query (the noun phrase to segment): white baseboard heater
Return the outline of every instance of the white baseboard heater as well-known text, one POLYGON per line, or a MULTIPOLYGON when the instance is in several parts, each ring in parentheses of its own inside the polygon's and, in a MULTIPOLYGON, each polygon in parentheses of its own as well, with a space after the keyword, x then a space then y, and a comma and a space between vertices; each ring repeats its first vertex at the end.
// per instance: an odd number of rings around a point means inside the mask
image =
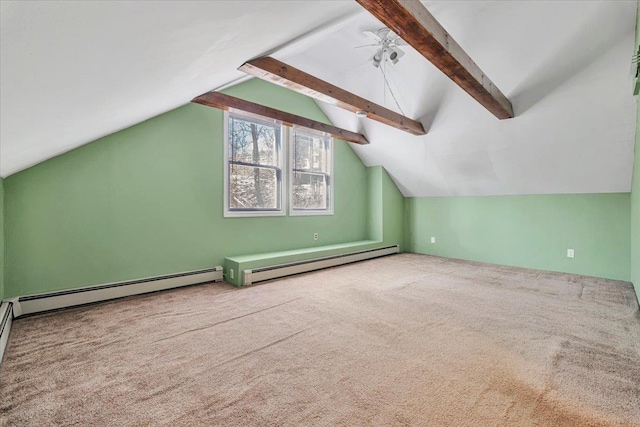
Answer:
POLYGON ((6 301, 13 304, 13 317, 37 313, 124 297, 191 285, 223 281, 223 269, 219 266, 207 269, 146 278, 66 290, 12 298, 6 301))
POLYGON ((253 269, 243 271, 243 285, 247 285, 273 279, 302 273, 346 264, 365 260, 399 253, 399 245, 395 245, 377 249, 367 250, 340 255, 317 258, 310 260, 253 269))
POLYGON ((8 302, 0 302, 0 361, 1 363, 4 353, 5 349, 7 345, 13 317, 12 314, 12 303, 8 302))

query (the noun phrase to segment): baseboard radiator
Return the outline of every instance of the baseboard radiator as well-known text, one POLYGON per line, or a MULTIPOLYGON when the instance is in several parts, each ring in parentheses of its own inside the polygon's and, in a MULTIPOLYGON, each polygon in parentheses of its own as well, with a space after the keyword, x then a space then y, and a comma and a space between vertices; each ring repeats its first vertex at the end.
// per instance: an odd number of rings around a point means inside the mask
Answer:
POLYGON ((399 253, 399 245, 388 246, 388 247, 349 253, 348 254, 317 258, 310 260, 292 263, 283 264, 243 271, 243 285, 249 285, 260 282, 283 277, 307 272, 351 263, 365 260, 399 253))
POLYGON ((8 340, 12 322, 13 317, 12 312, 12 302, 0 302, 0 361, 1 363, 8 340))
POLYGON ((223 280, 222 266, 207 269, 146 278, 66 290, 12 298, 7 300, 12 306, 13 317, 43 312, 130 296, 185 286, 213 282, 218 282, 223 280))

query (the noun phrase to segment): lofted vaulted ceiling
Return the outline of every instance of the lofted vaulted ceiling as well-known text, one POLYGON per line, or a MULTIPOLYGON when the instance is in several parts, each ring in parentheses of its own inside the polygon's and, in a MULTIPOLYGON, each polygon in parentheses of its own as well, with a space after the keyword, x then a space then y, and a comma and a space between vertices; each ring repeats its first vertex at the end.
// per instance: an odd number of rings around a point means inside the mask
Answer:
POLYGON ((631 57, 634 47, 636 2, 434 1, 422 2, 512 103, 517 117, 500 121, 411 48, 396 66, 386 65, 387 78, 400 107, 385 88, 382 73, 367 62, 373 51, 353 48, 371 42, 361 31, 380 28, 381 24, 353 1, 332 1, 232 2, 3 2, 1 49, 1 176, 5 176, 90 141, 187 103, 191 98, 244 76, 237 68, 248 59, 267 54, 376 103, 421 121, 428 133, 423 136, 411 135, 319 101, 319 105, 336 126, 365 134, 371 144, 352 147, 367 165, 384 165, 406 196, 630 192, 637 101, 632 95, 631 57))
POLYGON ((0 2, 0 138, 1 144, 0 175, 6 176, 105 135, 115 132, 185 104, 198 95, 243 76, 236 68, 247 59, 274 51, 284 52, 303 47, 314 39, 314 35, 337 24, 361 8, 354 1, 220 1, 4 1, 0 2))

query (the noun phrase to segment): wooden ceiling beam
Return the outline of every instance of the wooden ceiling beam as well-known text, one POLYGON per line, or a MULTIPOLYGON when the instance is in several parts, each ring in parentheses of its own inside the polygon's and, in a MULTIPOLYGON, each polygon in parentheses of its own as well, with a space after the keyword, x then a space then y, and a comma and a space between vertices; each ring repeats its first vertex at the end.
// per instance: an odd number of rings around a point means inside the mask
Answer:
POLYGON ((427 134, 419 121, 411 119, 340 88, 271 57, 262 57, 247 62, 241 66, 239 70, 321 101, 332 104, 352 112, 365 111, 369 118, 415 135, 422 135, 427 134))
POLYGON ((513 109, 511 103, 491 81, 430 13, 418 0, 356 0, 359 4, 410 45, 498 118, 505 119, 514 117, 513 109))
POLYGON ((228 111, 243 111, 274 119, 279 121, 288 126, 299 126, 327 133, 338 139, 358 144, 370 144, 364 135, 339 128, 334 126, 265 106, 218 92, 209 92, 194 98, 192 102, 228 111))

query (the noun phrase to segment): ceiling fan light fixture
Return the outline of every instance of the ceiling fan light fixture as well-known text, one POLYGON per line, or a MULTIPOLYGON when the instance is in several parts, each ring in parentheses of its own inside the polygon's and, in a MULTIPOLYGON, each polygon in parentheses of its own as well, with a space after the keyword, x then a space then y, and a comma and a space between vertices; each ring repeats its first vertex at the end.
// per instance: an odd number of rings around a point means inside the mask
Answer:
POLYGON ((397 64, 404 53, 398 46, 402 41, 399 36, 394 33, 387 28, 382 28, 376 31, 365 31, 364 34, 374 39, 375 43, 372 45, 367 45, 359 46, 357 47, 378 46, 377 51, 368 59, 375 68, 379 68, 381 63, 387 60, 391 62, 393 65, 397 64))
POLYGON ((378 68, 383 60, 384 58, 384 51, 380 48, 370 59, 374 67, 378 68))
POLYGON ((388 56, 393 65, 397 64, 402 56, 404 55, 404 52, 396 47, 392 47, 394 48, 390 48, 390 52, 388 56))

